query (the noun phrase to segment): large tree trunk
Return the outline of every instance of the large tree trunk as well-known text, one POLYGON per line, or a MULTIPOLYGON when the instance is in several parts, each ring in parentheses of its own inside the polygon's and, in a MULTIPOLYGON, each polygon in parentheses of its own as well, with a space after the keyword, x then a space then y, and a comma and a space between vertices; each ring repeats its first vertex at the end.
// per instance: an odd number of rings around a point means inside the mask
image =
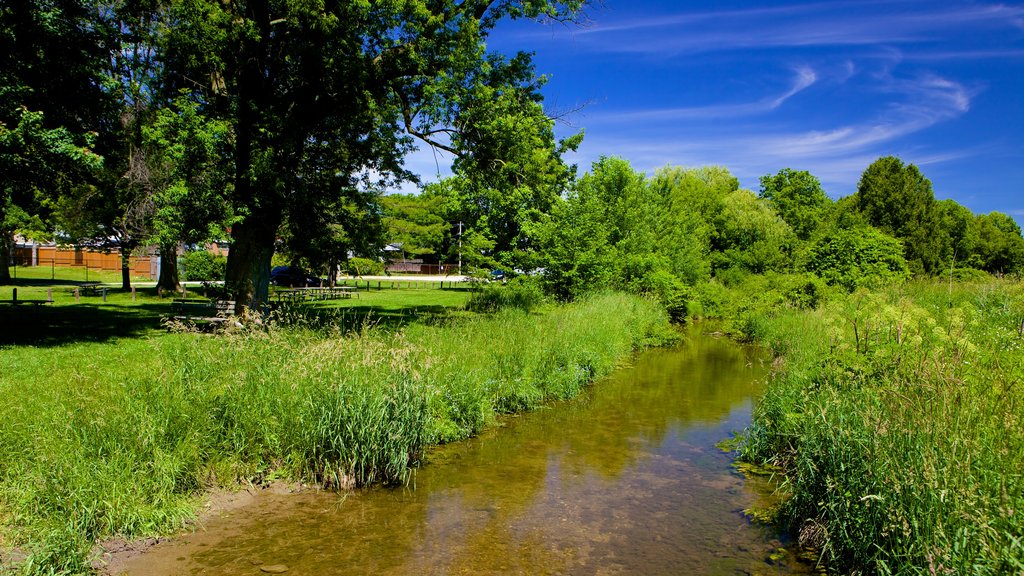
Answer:
POLYGON ((180 289, 179 275, 177 263, 177 243, 169 243, 167 244, 161 244, 159 248, 160 262, 159 276, 157 285, 158 291, 178 292, 180 289))
POLYGON ((11 279, 9 265, 12 253, 13 239, 12 235, 5 232, 0 235, 0 283, 9 283, 11 279))
POLYGON ((131 280, 130 276, 131 270, 131 264, 130 260, 132 248, 125 246, 120 247, 121 266, 122 286, 122 290, 127 291, 131 291, 131 280))
POLYGON ((271 261, 274 251, 277 230, 281 220, 281 215, 256 212, 251 214, 232 228, 232 245, 228 257, 225 286, 227 291, 236 302, 236 313, 241 314, 247 307, 259 309, 269 301, 269 281, 271 261))

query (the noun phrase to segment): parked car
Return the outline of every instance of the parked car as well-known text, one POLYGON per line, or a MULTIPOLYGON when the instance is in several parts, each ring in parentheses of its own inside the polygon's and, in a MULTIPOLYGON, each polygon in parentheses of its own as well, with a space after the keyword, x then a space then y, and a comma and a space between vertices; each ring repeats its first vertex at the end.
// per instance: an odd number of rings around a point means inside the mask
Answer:
POLYGON ((271 269, 270 281, 272 285, 286 287, 319 287, 323 285, 323 280, 316 276, 308 273, 300 267, 296 266, 279 266, 271 269))

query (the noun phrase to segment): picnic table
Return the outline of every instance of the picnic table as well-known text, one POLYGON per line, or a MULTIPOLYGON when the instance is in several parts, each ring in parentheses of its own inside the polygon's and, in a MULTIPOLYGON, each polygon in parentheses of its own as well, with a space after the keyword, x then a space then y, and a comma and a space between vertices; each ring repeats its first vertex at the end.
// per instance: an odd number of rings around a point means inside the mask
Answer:
POLYGON ((104 294, 107 288, 100 282, 87 282, 76 285, 82 295, 97 296, 104 294))
POLYGON ((344 298, 358 297, 357 288, 349 286, 336 286, 334 287, 318 287, 296 288, 279 289, 275 292, 278 302, 299 302, 309 300, 324 300, 344 298))
POLYGON ((32 304, 37 308, 42 305, 46 304, 50 304, 53 302, 50 300, 36 299, 12 299, 10 300, 0 300, 0 304, 5 304, 13 306, 16 306, 24 304, 32 304))
POLYGON ((201 322, 215 324, 227 321, 234 312, 235 301, 181 298, 183 299, 175 299, 172 303, 172 317, 176 320, 188 322, 201 322))
POLYGON ((42 305, 52 303, 52 299, 18 299, 18 291, 15 287, 12 292, 12 298, 9 300, 0 300, 0 304, 5 304, 13 306, 16 306, 24 304, 32 304, 37 308, 42 305))

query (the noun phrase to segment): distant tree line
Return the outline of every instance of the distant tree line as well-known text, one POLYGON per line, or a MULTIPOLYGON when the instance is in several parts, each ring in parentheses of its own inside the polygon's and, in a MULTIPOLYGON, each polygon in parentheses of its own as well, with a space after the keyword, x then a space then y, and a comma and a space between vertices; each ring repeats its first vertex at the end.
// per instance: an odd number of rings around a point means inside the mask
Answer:
POLYGON ((457 176, 431 186, 421 195, 389 197, 386 207, 390 237, 415 247, 416 252, 450 259, 456 238, 451 222, 462 222, 463 256, 477 264, 534 272, 549 293, 569 300, 590 291, 614 288, 656 294, 669 304, 684 305, 696 284, 713 280, 732 284, 751 274, 809 274, 827 284, 850 290, 881 285, 915 275, 970 277, 982 274, 1019 274, 1024 272, 1024 239, 1015 220, 999 212, 977 215, 952 200, 935 200, 930 181, 915 166, 888 155, 867 166, 853 195, 833 201, 810 172, 788 169, 761 177, 758 193, 740 188, 738 180, 722 167, 685 168, 666 167, 649 176, 635 170, 626 160, 609 156, 598 161, 580 179, 571 181, 561 196, 555 186, 541 203, 516 201, 515 196, 481 193, 457 176))

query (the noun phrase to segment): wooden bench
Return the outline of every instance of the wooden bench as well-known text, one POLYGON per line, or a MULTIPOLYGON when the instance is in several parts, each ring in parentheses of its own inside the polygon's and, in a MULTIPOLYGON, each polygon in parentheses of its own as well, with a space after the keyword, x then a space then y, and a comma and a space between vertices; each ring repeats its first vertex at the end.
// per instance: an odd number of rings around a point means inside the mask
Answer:
POLYGON ((226 321, 233 315, 235 307, 235 301, 197 299, 175 299, 172 303, 172 317, 176 320, 190 322, 221 323, 226 321))

